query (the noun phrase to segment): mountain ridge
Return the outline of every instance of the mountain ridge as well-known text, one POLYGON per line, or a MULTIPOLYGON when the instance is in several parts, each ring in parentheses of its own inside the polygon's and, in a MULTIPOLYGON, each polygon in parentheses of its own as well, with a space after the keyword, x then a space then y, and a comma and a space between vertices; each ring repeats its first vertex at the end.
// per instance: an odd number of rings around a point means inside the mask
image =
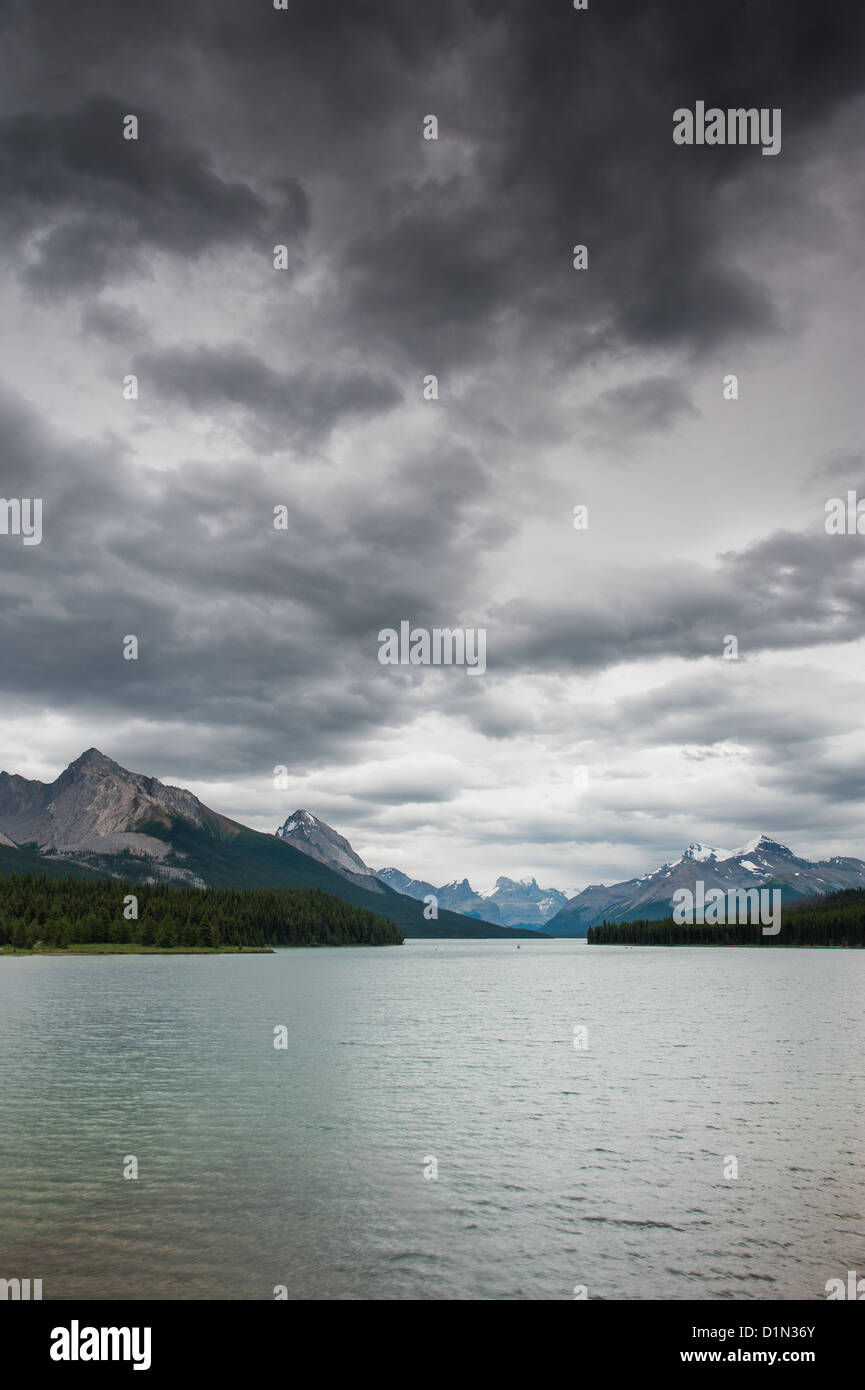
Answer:
POLYGON ((788 901, 850 887, 865 887, 865 861, 839 855, 815 862, 804 858, 763 831, 733 851, 692 840, 680 856, 634 878, 609 884, 591 884, 569 898, 558 889, 541 890, 533 877, 517 881, 500 876, 494 889, 475 892, 467 879, 455 879, 439 888, 424 880, 413 879, 392 867, 379 870, 379 879, 404 893, 421 898, 433 892, 446 907, 510 925, 543 926, 543 933, 558 937, 584 936, 588 928, 608 920, 613 922, 662 917, 670 913, 672 892, 681 887, 693 889, 698 878, 708 887, 740 888, 773 885, 782 887, 788 901), (520 889, 529 896, 521 898, 520 889))
POLYGON ((200 887, 317 887, 396 921, 406 935, 513 935, 584 936, 589 926, 667 916, 674 891, 702 880, 707 888, 781 887, 784 902, 843 889, 865 887, 865 862, 846 855, 810 861, 764 832, 730 852, 693 840, 678 858, 636 877, 611 884, 592 884, 569 898, 558 889, 541 889, 533 876, 515 880, 499 875, 494 888, 476 892, 466 877, 438 886, 390 867, 374 872, 354 850, 348 840, 311 812, 298 808, 273 835, 253 830, 209 808, 190 791, 126 769, 92 746, 67 766, 51 784, 0 771, 0 873, 16 871, 8 866, 20 856, 21 872, 58 871, 66 864, 82 875, 128 877, 200 887), (430 921, 423 899, 436 898, 439 917, 430 921))
POLYGON ((385 892, 375 873, 353 849, 348 840, 319 818, 304 809, 298 809, 275 832, 276 837, 287 842, 332 868, 360 886, 379 893, 385 892))
POLYGON ((588 928, 607 922, 615 923, 662 918, 670 914, 672 896, 680 887, 693 890, 698 879, 708 888, 734 889, 776 886, 782 889, 782 900, 789 902, 850 887, 865 887, 865 861, 841 856, 819 861, 809 861, 763 832, 733 852, 715 850, 694 841, 680 857, 636 878, 608 885, 594 884, 577 893, 547 924, 545 929, 551 936, 584 936, 588 928))
POLYGON ((394 922, 406 937, 476 937, 529 935, 443 911, 435 921, 426 920, 422 905, 382 884, 375 893, 345 877, 286 839, 247 828, 204 805, 192 792, 125 769, 93 747, 72 762, 51 784, 0 772, 0 833, 8 843, 0 844, 0 873, 41 872, 117 878, 196 887, 295 887, 319 889, 394 922))
POLYGON ((541 889, 534 878, 514 880, 503 875, 497 878, 495 888, 479 891, 474 890, 467 878, 453 880, 438 887, 424 880, 412 879, 396 868, 388 867, 378 871, 379 879, 406 894, 420 899, 434 893, 441 905, 449 909, 505 925, 541 928, 568 900, 566 894, 554 888, 541 889))

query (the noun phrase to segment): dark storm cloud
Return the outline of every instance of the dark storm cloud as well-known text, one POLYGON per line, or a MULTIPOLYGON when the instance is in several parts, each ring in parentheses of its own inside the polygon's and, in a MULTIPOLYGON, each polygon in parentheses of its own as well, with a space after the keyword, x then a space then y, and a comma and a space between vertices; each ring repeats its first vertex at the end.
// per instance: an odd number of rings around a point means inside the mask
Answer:
MULTIPOLYGON (((489 680, 445 683, 431 672, 389 672, 376 663, 376 630, 406 617, 427 626, 474 622, 489 600, 482 569, 523 520, 498 494, 505 462, 484 455, 472 391, 490 365, 483 416, 504 432, 530 478, 545 466, 533 443, 557 435, 556 390, 577 366, 612 361, 647 379, 598 397, 593 427, 609 441, 669 428, 691 408, 675 369, 732 342, 736 349, 784 326, 769 288, 772 257, 751 256, 754 241, 774 235, 776 212, 817 196, 808 163, 830 117, 864 85, 865 7, 789 0, 745 4, 601 0, 577 14, 567 0, 301 1, 285 13, 232 0, 77 1, 5 6, 0 39, 12 60, 0 102, 0 224, 43 314, 60 296, 122 285, 138 269, 137 314, 147 314, 147 263, 153 252, 194 264, 212 249, 289 245, 293 263, 309 270, 296 341, 306 363, 359 364, 324 370, 275 366, 286 323, 282 299, 264 334, 257 303, 232 331, 236 347, 142 348, 147 326, 109 297, 84 306, 82 334, 131 347, 156 399, 188 405, 205 428, 233 415, 258 450, 319 440, 343 420, 391 410, 423 370, 465 391, 437 445, 400 440, 399 462, 374 491, 352 462, 313 511, 288 472, 273 477, 245 454, 228 464, 195 459, 167 422, 165 472, 135 466, 133 446, 107 436, 63 444, 18 403, 0 401, 4 493, 45 497, 45 541, 29 550, 0 537, 2 686, 11 705, 140 722, 141 763, 159 770, 169 738, 177 776, 346 761, 430 705, 502 740, 543 715, 490 698, 496 671, 563 675, 671 655, 718 658, 726 633, 738 636, 743 666, 758 651, 857 639, 864 630, 857 539, 781 535, 703 566, 665 564, 624 579, 605 570, 591 599, 499 604, 489 619, 489 680), (672 145, 672 110, 695 102, 783 107, 783 150, 770 160, 753 149, 682 149, 672 145), (120 660, 121 638, 132 631, 143 640, 138 664, 120 660), (439 115, 441 141, 421 141, 425 113, 439 115), (273 531, 272 506, 290 504, 289 532, 273 531), (127 111, 141 119, 139 142, 121 139, 127 111), (589 245, 589 271, 571 268, 573 244, 589 245)), ((211 305, 181 298, 168 332, 196 334, 244 302, 242 283, 211 305)), ((780 719, 736 712, 743 737, 782 736, 800 748, 814 726, 795 711, 780 719)), ((723 717, 687 696, 680 732, 709 745, 723 717)), ((520 593, 520 566, 544 562, 538 551, 496 575, 497 592, 520 593)), ((647 729, 676 733, 647 707, 647 729)), ((526 833, 552 839, 548 826, 528 820, 526 833)))
POLYGON ((181 401, 194 410, 209 412, 240 411, 243 431, 253 445, 280 448, 289 443, 310 443, 322 439, 341 421, 380 413, 394 408, 401 400, 400 391, 388 377, 363 370, 329 370, 304 367, 293 372, 279 372, 238 344, 215 348, 202 345, 146 353, 137 359, 134 370, 165 399, 181 401))
POLYGON ((396 343, 409 352, 414 363, 440 369, 483 352, 495 314, 504 310, 511 278, 504 246, 492 246, 485 214, 476 206, 477 190, 471 193, 461 181, 445 186, 430 183, 405 193, 390 209, 381 208, 381 219, 374 229, 350 245, 345 258, 349 284, 352 288, 351 311, 365 336, 381 350, 391 353, 396 343))
MULTIPOLYGON (((588 278, 599 277, 614 335, 627 342, 703 348, 772 326, 773 312, 765 289, 747 278, 727 253, 728 234, 736 231, 729 192, 736 181, 756 177, 770 187, 798 166, 801 144, 841 101, 862 89, 865 15, 859 7, 834 5, 828 24, 810 0, 765 0, 760 5, 693 4, 686 0, 650 6, 637 2, 602 5, 578 17, 566 6, 507 5, 508 43, 500 81, 507 94, 508 119, 499 174, 501 189, 519 193, 523 230, 532 230, 536 256, 542 251, 550 283, 567 297, 561 276, 552 274, 564 240, 587 243, 595 252, 588 278), (674 147, 671 137, 672 110, 700 99, 722 106, 782 106, 784 113, 784 151, 777 160, 763 159, 753 150, 730 147, 712 151, 674 147)), ((512 195, 512 216, 521 217, 512 195)))
MULTIPOLYGON (((478 562, 473 526, 483 529, 487 517, 465 515, 454 478, 465 460, 457 460, 446 483, 451 525, 434 530, 431 543, 392 554, 359 542, 339 511, 310 514, 294 496, 289 480, 274 481, 252 460, 227 466, 187 463, 158 490, 137 470, 131 452, 115 440, 62 444, 23 402, 4 393, 0 399, 0 435, 4 439, 0 483, 4 496, 43 497, 44 531, 41 545, 25 548, 17 536, 0 536, 0 578, 5 598, 0 613, 0 646, 11 658, 0 667, 0 685, 10 705, 35 700, 99 722, 105 715, 197 730, 195 741, 177 754, 190 776, 205 740, 213 774, 252 765, 310 766, 353 750, 362 738, 411 720, 417 707, 409 689, 377 663, 377 631, 410 595, 450 619, 478 562), (122 638, 137 635, 142 648, 137 663, 121 659, 122 638), (289 530, 273 530, 273 505, 289 502, 289 530)), ((417 463, 414 486, 401 479, 399 496, 390 500, 392 528, 410 531, 417 514, 426 514, 433 475, 417 463)), ((360 532, 370 529, 381 504, 361 481, 348 502, 360 532)))
MULTIPOLYGON (((677 4, 658 6, 611 4, 578 16, 566 5, 505 4, 494 9, 501 40, 487 56, 465 61, 473 81, 469 95, 438 103, 443 134, 451 131, 474 148, 474 163, 460 179, 431 181, 432 156, 416 160, 429 179, 416 178, 415 191, 377 204, 372 226, 348 248, 347 268, 353 281, 352 311, 370 334, 382 329, 404 348, 454 362, 491 350, 502 315, 515 325, 526 349, 543 344, 562 366, 632 346, 704 351, 778 328, 778 317, 766 288, 747 274, 730 254, 738 221, 730 186, 750 180, 780 189, 795 171, 811 133, 844 97, 862 88, 863 15, 835 15, 822 40, 821 64, 804 61, 817 20, 812 4, 783 4, 750 10, 677 4), (675 107, 699 97, 724 104, 782 105, 788 118, 783 156, 764 160, 751 149, 684 149, 671 143, 671 117, 675 107), (579 242, 589 246, 589 271, 571 270, 571 246, 579 242), (830 76, 837 59, 840 81, 830 76)), ((477 5, 475 39, 492 11, 477 5)))
MULTIPOLYGON (((452 367, 492 351, 504 320, 525 350, 543 348, 564 370, 587 356, 637 346, 704 351, 778 327, 768 290, 736 264, 737 201, 729 191, 747 180, 779 193, 801 169, 802 150, 840 103, 862 89, 865 13, 860 6, 817 7, 806 0, 766 0, 754 6, 674 0, 661 6, 618 0, 579 14, 566 4, 468 0, 434 6, 334 1, 283 13, 222 0, 137 10, 92 2, 74 7, 42 5, 27 19, 38 79, 65 59, 77 87, 117 81, 130 96, 90 97, 71 119, 25 111, 6 118, 7 171, 19 216, 75 210, 76 274, 93 280, 125 223, 134 238, 191 257, 215 241, 257 234, 265 214, 261 191, 214 173, 226 148, 254 166, 303 168, 307 177, 336 179, 343 328, 390 356, 452 367), (720 104, 782 106, 785 145, 775 160, 749 148, 688 149, 672 145, 672 111, 699 98, 720 104), (135 156, 112 133, 143 87, 150 96, 135 156), (439 146, 421 140, 421 119, 428 110, 440 116, 439 146), (569 252, 576 241, 590 246, 590 271, 573 272, 569 252), (450 141, 469 153, 462 169, 449 158, 450 141), (188 124, 210 152, 189 145, 188 124), (92 259, 85 256, 86 227, 92 232, 92 259), (196 75, 192 99, 181 74, 196 75)), ((294 233, 306 227, 309 212, 295 183, 294 233)))
MULTIPOLYGON (((0 411, 4 450, 1 480, 5 495, 45 498, 43 545, 26 549, 10 536, 0 546, 5 601, 0 618, 0 642, 16 659, 3 664, 1 681, 8 698, 56 702, 67 710, 122 711, 125 716, 212 731, 214 769, 237 768, 244 758, 273 763, 301 757, 308 763, 354 746, 359 738, 412 719, 426 675, 388 672, 377 664, 376 631, 406 616, 428 626, 458 621, 477 582, 477 566, 494 523, 489 475, 466 450, 414 457, 377 496, 359 481, 344 499, 346 511, 312 513, 248 460, 238 487, 239 465, 187 464, 158 491, 136 471, 130 451, 112 438, 86 445, 61 445, 21 402, 6 398, 0 411), (129 632, 140 636, 143 654, 136 664, 120 660, 121 639, 129 632), (272 529, 272 505, 289 499, 290 531, 272 529)), ((490 621, 490 670, 567 672, 660 656, 718 657, 725 634, 737 634, 743 660, 763 649, 854 639, 864 631, 858 538, 780 534, 744 551, 722 556, 716 568, 691 566, 643 572, 627 601, 605 591, 591 609, 512 606, 490 621)), ((491 707, 466 683, 448 689, 447 702, 495 738, 526 727, 523 712, 491 707)), ((681 718, 678 734, 697 744, 710 742, 716 690, 707 690, 700 719, 681 718)), ((768 723, 788 741, 796 741, 796 713, 787 731, 776 709, 768 723)), ((644 740, 651 740, 649 711, 643 710, 644 740)))
MULTIPOLYGON (((4 190, 2 217, 8 232, 19 240, 35 232, 35 257, 26 269, 30 285, 47 293, 88 289, 129 270, 142 249, 151 248, 194 258, 208 247, 262 237, 267 205, 245 183, 220 179, 207 152, 193 147, 154 110, 138 108, 139 139, 123 139, 123 119, 130 107, 112 96, 92 95, 73 111, 23 111, 0 121, 0 182, 4 190)), ((308 215, 303 191, 293 185, 280 190, 282 232, 296 236, 306 229, 308 215)))

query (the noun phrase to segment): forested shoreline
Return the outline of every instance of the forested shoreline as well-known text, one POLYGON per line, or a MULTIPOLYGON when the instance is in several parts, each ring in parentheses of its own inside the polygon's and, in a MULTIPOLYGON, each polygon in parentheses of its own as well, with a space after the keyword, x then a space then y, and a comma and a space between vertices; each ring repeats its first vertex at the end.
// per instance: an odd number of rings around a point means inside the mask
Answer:
POLYGON ((402 944, 402 934, 393 923, 317 889, 296 888, 260 889, 204 889, 132 883, 114 879, 87 880, 29 875, 0 877, 0 946, 28 949, 38 946, 61 948, 82 944, 137 944, 162 948, 377 945, 402 944))
POLYGON ((654 920, 638 920, 622 923, 604 923, 587 931, 587 944, 721 946, 822 947, 865 948, 865 889, 847 889, 782 908, 780 933, 764 936, 758 921, 712 925, 676 924, 671 917, 654 920))

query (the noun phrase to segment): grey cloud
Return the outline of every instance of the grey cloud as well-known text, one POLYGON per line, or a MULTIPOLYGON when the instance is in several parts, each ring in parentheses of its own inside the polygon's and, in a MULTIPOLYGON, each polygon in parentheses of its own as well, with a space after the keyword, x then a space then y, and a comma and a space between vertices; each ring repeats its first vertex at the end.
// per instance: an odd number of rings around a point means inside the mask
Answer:
POLYGON ((802 486, 804 491, 813 491, 813 482, 823 483, 828 482, 844 490, 850 487, 861 486, 865 477, 865 453, 858 451, 840 450, 816 465, 802 486))
MULTIPOLYGON (((850 207, 856 148, 827 146, 828 123, 864 88, 865 8, 787 0, 740 6, 615 0, 578 15, 567 2, 324 0, 283 13, 230 0, 153 0, 146 6, 85 0, 3 8, 3 50, 14 55, 0 99, 0 161, 13 364, 45 361, 81 399, 59 438, 21 407, 0 400, 4 492, 45 497, 45 542, 28 551, 0 536, 2 683, 7 709, 45 709, 121 730, 114 756, 159 773, 170 755, 175 776, 268 776, 274 763, 339 771, 386 742, 405 754, 412 720, 428 712, 507 764, 511 735, 538 735, 571 717, 576 674, 673 657, 718 659, 718 680, 703 697, 688 682, 624 713, 644 721, 645 738, 712 750, 730 730, 748 742, 763 787, 794 751, 805 772, 788 814, 830 825, 829 802, 808 797, 808 775, 822 797, 854 790, 818 747, 832 718, 768 682, 755 710, 723 691, 760 653, 852 641, 862 636, 861 538, 825 538, 816 485, 813 534, 780 533, 704 564, 675 563, 649 536, 630 575, 606 558, 585 587, 545 572, 544 518, 568 513, 569 389, 586 367, 644 378, 617 394, 601 376, 592 427, 603 450, 651 431, 675 431, 721 345, 734 362, 772 333, 771 352, 758 362, 739 415, 768 446, 766 472, 782 477, 780 431, 768 417, 780 382, 814 381, 814 436, 827 451, 856 439, 856 420, 835 414, 844 394, 819 391, 817 352, 859 254, 850 207), (490 673, 480 681, 386 671, 375 663, 376 630, 407 616, 420 625, 487 622, 490 673), (397 463, 373 479, 356 441, 328 461, 327 490, 303 490, 316 449, 335 427, 390 411, 431 370, 445 387, 420 441, 381 432, 374 445, 397 463), (753 150, 674 148, 671 110, 699 98, 725 105, 782 105, 784 144, 777 160, 753 150), (121 340, 148 381, 116 439, 102 425, 103 357, 121 340), (295 274, 248 280, 248 258, 207 253, 272 247, 288 243, 295 274), (131 630, 143 637, 140 663, 119 661, 120 638, 131 630), (818 250, 821 257, 798 319, 788 309, 818 250), (23 328, 16 293, 20 276, 39 299, 23 328), (132 110, 142 118, 138 145, 120 139, 120 116, 132 110), (201 432, 190 447, 172 404, 192 409, 201 432), (730 631, 740 639, 740 666, 721 664, 721 642, 730 631), (439 113, 440 144, 421 142, 420 119, 439 113), (60 299, 71 292, 90 300, 78 325, 60 299), (290 531, 273 532, 272 506, 290 503, 290 531), (589 244, 590 270, 571 269, 573 243, 589 244), (302 455, 288 465, 270 456, 286 441, 302 455), (828 238, 815 206, 839 211, 828 238), (184 292, 185 261, 195 265, 194 291, 184 292), (160 339, 145 336, 158 304, 160 339), (169 348, 186 333, 204 345, 169 348), (549 586, 554 601, 524 596, 549 586)), ((482 830, 488 839, 590 842, 626 837, 655 861, 677 791, 642 781, 640 811, 627 802, 594 821, 513 813, 513 798, 482 830)), ((425 836, 438 816, 393 808, 393 824, 425 836)), ((583 734, 626 744, 629 729, 588 717, 583 734)), ((778 528, 772 504, 757 498, 747 535, 778 528)), ((840 489, 848 466, 824 476, 840 489)))
MULTIPOLYGON (((378 662, 376 633, 411 592, 430 607, 432 591, 446 616, 455 611, 476 557, 463 543, 456 495, 451 500, 451 522, 420 555, 406 549, 396 563, 343 529, 341 517, 312 514, 291 494, 290 531, 278 533, 272 527, 272 506, 286 495, 285 481, 248 460, 242 491, 235 470, 188 463, 168 488, 156 490, 116 439, 62 444, 22 402, 6 396, 0 400, 0 432, 5 441, 0 480, 6 495, 44 497, 43 543, 26 551, 13 537, 0 540, 0 567, 5 597, 0 616, 0 644, 17 659, 3 664, 0 683, 10 704, 24 697, 62 706, 101 724, 108 716, 183 729, 209 730, 211 770, 283 762, 305 768, 355 749, 385 724, 393 729, 415 717, 415 702, 378 662), (121 639, 130 632, 140 637, 140 661, 121 660, 121 639)), ((399 508, 394 502, 390 521, 395 532, 419 512, 418 493, 404 482, 399 508)), ((359 492, 351 506, 361 532, 380 507, 376 495, 359 492)), ((181 764, 192 767, 193 755, 182 751, 181 764)))
MULTIPOLYGON (((265 233, 267 205, 247 184, 220 178, 207 152, 194 148, 155 111, 141 105, 131 113, 139 116, 139 140, 124 140, 121 129, 130 104, 108 95, 95 93, 72 111, 24 111, 0 120, 0 179, 4 187, 3 222, 17 240, 37 231, 36 258, 26 267, 29 283, 54 292, 90 288, 135 267, 140 252, 147 247, 192 257, 219 243, 248 241, 265 233)), ((298 185, 289 199, 283 188, 281 230, 291 237, 300 235, 309 223, 305 198, 298 185)))
POLYGON ((384 778, 373 790, 365 793, 363 800, 374 805, 392 806, 395 802, 406 807, 429 804, 444 804, 453 801, 461 793, 462 787, 443 788, 430 785, 421 782, 411 784, 401 781, 389 782, 384 778))
POLYGON ((714 49, 681 4, 650 12, 637 3, 598 13, 580 29, 572 9, 511 3, 496 7, 497 38, 479 46, 469 91, 484 90, 485 120, 464 93, 447 107, 450 122, 476 153, 471 174, 391 189, 375 206, 375 223, 348 248, 346 262, 353 287, 352 312, 368 333, 385 332, 416 358, 426 354, 460 362, 491 350, 504 321, 527 352, 543 349, 561 367, 637 345, 701 353, 778 329, 780 323, 768 289, 729 256, 737 216, 729 188, 754 178, 753 150, 682 150, 671 143, 671 113, 692 89, 738 104, 759 89, 762 103, 790 105, 792 129, 783 167, 759 170, 762 178, 783 184, 796 169, 796 139, 828 116, 844 96, 862 88, 863 25, 860 17, 836 18, 825 38, 844 75, 836 90, 822 67, 801 62, 814 14, 806 3, 770 9, 786 40, 781 52, 767 14, 738 23, 710 24, 714 49), (570 247, 577 241, 589 246, 590 270, 571 270, 570 247), (750 42, 749 81, 731 84, 743 42, 750 42))
POLYGON ((726 635, 736 635, 741 659, 764 650, 780 650, 857 640, 865 634, 865 600, 862 595, 861 568, 865 557, 856 537, 807 536, 782 531, 739 552, 724 553, 715 569, 697 565, 662 566, 635 576, 627 589, 620 574, 616 594, 556 607, 513 601, 494 611, 501 634, 489 663, 491 669, 542 671, 590 670, 615 664, 672 655, 692 659, 721 654, 726 635))
POLYGON ((241 412, 243 433, 257 446, 283 447, 288 443, 306 443, 321 440, 341 421, 381 413, 395 408, 402 398, 397 386, 386 376, 359 369, 339 371, 306 367, 281 373, 238 345, 216 348, 199 345, 187 349, 179 348, 145 353, 136 360, 136 371, 165 398, 180 401, 195 411, 220 412, 233 409, 241 412))
POLYGON ((98 338, 111 345, 120 345, 126 348, 130 343, 139 345, 150 337, 148 325, 144 317, 135 306, 96 300, 85 305, 81 320, 82 332, 86 335, 98 338))
MULTIPOLYGON (((187 144, 177 81, 159 80, 169 50, 174 71, 213 74, 213 88, 199 82, 191 127, 241 151, 229 112, 245 112, 248 156, 276 171, 286 151, 313 176, 338 174, 342 193, 333 203, 341 234, 333 246, 346 328, 390 356, 450 367, 493 351, 504 324, 524 352, 543 351, 562 370, 590 356, 637 346, 701 352, 776 328, 777 319, 767 288, 745 272, 727 252, 736 239, 737 201, 729 191, 755 177, 752 149, 685 150, 671 144, 671 113, 693 90, 723 104, 783 104, 786 142, 780 160, 757 160, 761 179, 786 187, 801 171, 796 152, 841 103, 862 88, 865 24, 853 8, 821 17, 819 62, 805 61, 814 38, 815 14, 807 0, 767 0, 731 21, 726 7, 711 8, 696 21, 685 0, 652 11, 633 0, 582 17, 566 5, 537 7, 524 0, 453 0, 430 11, 382 1, 359 13, 345 0, 283 16, 267 7, 243 13, 225 0, 170 10, 158 5, 146 26, 133 15, 117 29, 113 11, 94 0, 76 8, 75 26, 36 13, 31 23, 43 53, 62 47, 96 83, 113 71, 96 36, 110 30, 126 92, 139 69, 165 98, 160 115, 129 97, 90 96, 72 118, 18 113, 5 119, 15 149, 6 156, 17 208, 74 206, 91 221, 106 214, 107 193, 138 239, 192 256, 217 240, 259 234, 266 213, 261 192, 217 176, 207 154, 187 144), (470 151, 468 171, 455 172, 420 140, 419 119, 438 106, 446 131, 470 151), (124 110, 141 104, 148 133, 134 153, 106 136, 124 110), (590 245, 591 270, 579 275, 570 268, 570 246, 579 239, 590 245), (375 167, 373 140, 388 157, 375 167)), ((296 236, 309 222, 303 190, 292 184, 286 218, 296 236)))
POLYGON ((745 746, 764 755, 772 750, 786 754, 795 747, 797 759, 806 755, 808 748, 849 730, 849 713, 827 708, 811 708, 809 700, 791 699, 785 707, 780 701, 791 673, 764 672, 762 682, 736 680, 736 672, 720 662, 716 675, 687 676, 640 695, 622 697, 613 708, 586 714, 586 729, 594 735, 624 741, 641 748, 677 745, 703 745, 707 750, 723 744, 745 746))
POLYGON ((671 377, 655 376, 604 391, 586 409, 583 417, 589 433, 589 442, 605 448, 620 445, 625 441, 636 443, 647 435, 670 430, 680 418, 699 415, 682 383, 671 377))
POLYGON ((502 309, 513 277, 503 247, 495 247, 486 214, 479 205, 481 190, 472 191, 459 179, 445 185, 429 182, 417 188, 401 189, 368 232, 348 246, 345 259, 353 316, 359 321, 362 333, 381 349, 392 352, 394 343, 409 354, 417 367, 433 372, 482 352, 488 340, 492 321, 502 309))
MULTIPOLYGON (((865 801, 865 772, 861 767, 851 766, 849 760, 820 751, 817 755, 797 756, 795 762, 779 764, 776 768, 767 768, 760 773, 760 784, 782 791, 787 795, 823 802, 830 810, 846 805, 855 806, 865 801)), ((865 843, 862 849, 865 854, 865 843)))

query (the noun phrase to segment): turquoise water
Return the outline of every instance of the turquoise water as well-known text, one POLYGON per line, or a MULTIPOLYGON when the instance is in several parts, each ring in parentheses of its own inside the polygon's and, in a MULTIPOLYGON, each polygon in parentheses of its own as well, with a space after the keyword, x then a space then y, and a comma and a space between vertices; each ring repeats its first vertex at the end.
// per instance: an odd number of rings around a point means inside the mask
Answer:
POLYGON ((42 1278, 44 1298, 271 1298, 285 1284, 290 1298, 572 1298, 576 1284, 602 1299, 823 1299, 826 1280, 865 1267, 863 1201, 865 952, 590 947, 571 942, 409 942, 402 947, 282 951, 270 956, 5 958, 0 970, 0 1276, 42 1278), (139 1179, 123 1178, 125 1156, 137 1158, 139 1179), (287 1028, 288 1048, 274 1049, 274 1028, 287 1028), (738 1159, 738 1180, 723 1176, 729 1155, 738 1159), (574 1026, 587 1028, 587 1048, 575 1048, 574 1026))

